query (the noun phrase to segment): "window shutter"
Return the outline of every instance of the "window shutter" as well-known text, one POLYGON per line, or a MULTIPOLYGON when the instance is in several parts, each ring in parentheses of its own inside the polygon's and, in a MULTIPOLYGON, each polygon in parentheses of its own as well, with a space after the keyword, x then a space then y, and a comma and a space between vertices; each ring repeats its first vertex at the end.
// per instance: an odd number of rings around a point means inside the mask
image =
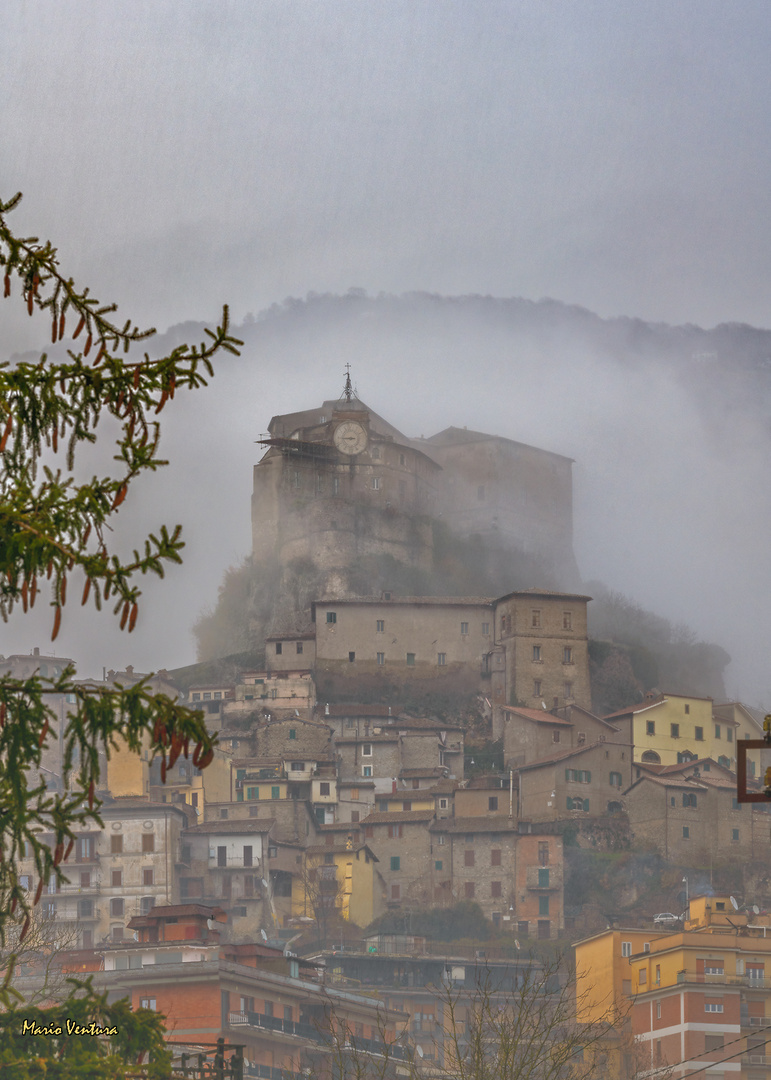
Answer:
POLYGON ((584 812, 589 812, 589 800, 584 798, 583 803, 583 808, 584 812))
POLYGON ((566 803, 567 805, 567 809, 572 811, 573 807, 573 800, 571 797, 567 797, 566 803))

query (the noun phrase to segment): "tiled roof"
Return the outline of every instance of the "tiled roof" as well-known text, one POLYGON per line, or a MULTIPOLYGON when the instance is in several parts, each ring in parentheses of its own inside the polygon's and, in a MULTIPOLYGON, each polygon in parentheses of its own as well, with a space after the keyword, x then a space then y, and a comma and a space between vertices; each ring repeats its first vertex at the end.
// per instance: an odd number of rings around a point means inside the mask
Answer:
POLYGON ((515 767, 515 771, 520 772, 557 763, 583 754, 595 748, 616 746, 631 749, 631 744, 617 741, 605 740, 599 740, 578 747, 557 752, 542 758, 515 767))
POLYGON ((442 777, 446 776, 447 771, 446 767, 440 766, 435 767, 413 768, 402 769, 399 774, 399 778, 409 779, 413 778, 438 777, 442 777))
POLYGON ((517 715, 534 722, 543 723, 560 726, 575 726, 569 721, 555 716, 547 711, 522 707, 508 706, 502 706, 503 711, 513 715, 517 715))
POLYGON ((329 718, 358 716, 379 717, 385 718, 392 715, 390 706, 385 705, 373 704, 329 704, 329 705, 316 705, 316 713, 329 718))
POLYGON ((387 605, 391 606, 404 605, 449 606, 490 606, 495 602, 495 598, 490 597, 426 596, 397 596, 393 594, 391 600, 386 600, 381 596, 365 596, 344 598, 336 597, 321 597, 313 603, 326 605, 333 604, 344 605, 367 604, 387 605))
POLYGON ((568 600, 590 601, 593 599, 591 596, 579 594, 573 594, 537 588, 536 587, 525 590, 517 590, 498 598, 497 603, 515 597, 531 598, 538 597, 545 597, 558 598, 568 600))
POLYGON ((625 716, 633 713, 635 714, 660 705, 664 703, 666 699, 662 696, 646 701, 631 705, 611 713, 604 716, 603 719, 608 720, 617 717, 625 716))
POLYGON ((358 824, 361 826, 391 823, 416 823, 430 821, 434 816, 433 808, 428 810, 414 811, 404 811, 374 812, 369 815, 358 824))
POLYGON ((275 823, 275 818, 253 818, 249 817, 237 819, 223 819, 204 822, 188 827, 187 832, 206 833, 237 833, 252 834, 269 833, 275 823))
POLYGON ((468 834, 480 833, 517 832, 517 820, 504 815, 489 815, 468 817, 439 819, 432 824, 431 831, 440 831, 444 832, 468 834))

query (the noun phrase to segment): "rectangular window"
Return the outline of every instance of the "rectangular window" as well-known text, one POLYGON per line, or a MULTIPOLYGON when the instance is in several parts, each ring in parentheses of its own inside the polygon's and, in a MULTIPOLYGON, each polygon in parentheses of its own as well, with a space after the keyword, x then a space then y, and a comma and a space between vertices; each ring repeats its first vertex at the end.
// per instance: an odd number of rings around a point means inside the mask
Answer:
POLYGON ((497 898, 501 898, 502 894, 502 883, 499 881, 492 881, 491 884, 491 898, 495 899, 497 898))
POLYGON ((565 647, 563 650, 563 664, 573 664, 573 652, 572 647, 565 647))
POLYGON ((112 854, 122 853, 123 849, 123 836, 119 834, 117 835, 111 835, 110 840, 110 849, 112 854))
POLYGON ((336 612, 332 611, 326 611, 326 624, 336 624, 337 618, 336 612))
POLYGON ((372 778, 372 766, 368 765, 364 765, 362 770, 362 774, 364 778, 372 778))
POLYGON ((396 884, 391 884, 391 900, 400 900, 400 885, 396 884))
POLYGON ((468 635, 469 631, 469 626, 468 622, 461 622, 460 627, 460 631, 462 636, 468 635))
POLYGON ((271 799, 280 799, 280 786, 272 786, 271 791, 271 799))
POLYGON ((612 786, 620 788, 622 785, 622 774, 617 772, 610 772, 610 786, 612 786))
POLYGON ((541 645, 534 645, 532 648, 532 660, 535 662, 541 662, 541 645))
POLYGON ((376 655, 377 663, 379 666, 383 666, 385 662, 385 654, 382 652, 378 652, 376 655))
POLYGON ((542 680, 534 680, 534 697, 542 697, 542 680))
POLYGON ((572 612, 563 612, 563 630, 568 631, 572 630, 572 612))
POLYGON ((680 734, 679 729, 679 724, 675 723, 670 724, 670 730, 671 738, 675 739, 679 738, 680 734))
POLYGON ((720 740, 721 736, 721 726, 716 724, 715 727, 715 738, 720 740))
POLYGON ((490 622, 483 622, 481 630, 483 636, 489 636, 490 632, 490 622))
POLYGON ((739 829, 733 829, 732 832, 732 842, 738 842, 740 837, 739 836, 739 829))
POLYGON ((360 796, 358 787, 351 788, 350 797, 352 801, 359 801, 360 796))
POLYGON ((730 743, 733 741, 734 733, 732 727, 726 726, 726 741, 730 743))
POLYGON ((465 882, 464 889, 465 899, 469 900, 473 900, 475 897, 475 882, 465 882))
POLYGON ((282 655, 283 649, 283 642, 275 642, 275 649, 276 655, 282 655))
POLYGON ((549 915, 549 907, 550 897, 547 895, 539 896, 539 916, 545 916, 549 915))
POLYGON ((355 653, 354 651, 350 651, 348 655, 348 659, 350 663, 355 661, 355 653))
POLYGON ((320 782, 320 796, 330 796, 330 782, 320 782))
POLYGON ((123 875, 122 870, 111 870, 111 887, 121 887, 123 883, 123 875))
POLYGON ((376 632, 380 633, 384 632, 385 626, 384 620, 376 620, 376 632))
POLYGON ((682 797, 682 801, 683 807, 697 807, 697 795, 694 793, 683 793, 682 797))
POLYGON ((408 666, 415 666, 415 654, 407 652, 406 657, 406 662, 408 666))
POLYGON ((304 762, 300 761, 292 761, 290 765, 290 771, 297 772, 304 771, 304 762))
POLYGON ((91 886, 91 871, 80 872, 80 889, 89 889, 91 886))
POLYGON ((690 705, 686 703, 684 706, 684 711, 686 715, 690 714, 690 705))
POLYGON ((260 790, 258 786, 251 786, 246 789, 247 800, 259 800, 260 796, 260 790))
POLYGON ((438 666, 446 666, 446 653, 441 652, 437 654, 437 662, 438 666))
POLYGON ((390 867, 391 871, 400 871, 400 856, 391 856, 390 861, 390 867))
POLYGON ((372 744, 364 743, 362 747, 362 756, 372 756, 372 744))
POLYGON ((655 735, 655 721, 648 720, 646 723, 646 735, 655 735))
POLYGON ((621 951, 622 957, 630 957, 632 954, 632 941, 622 941, 621 946, 621 951))
POLYGON ((144 833, 142 836, 142 853, 151 853, 155 851, 155 844, 154 842, 155 838, 153 833, 144 833))
POLYGON ((704 736, 703 727, 697 725, 694 730, 695 730, 695 741, 704 741, 704 736))
POLYGON ((647 970, 643 968, 644 969, 639 969, 638 976, 638 981, 639 985, 643 985, 647 983, 647 970))
POLYGON ((538 854, 540 866, 549 866, 549 845, 548 841, 543 841, 538 843, 538 854))
POLYGON ((442 870, 443 866, 443 861, 441 860, 435 860, 435 870, 440 871, 442 870))
POLYGON ((332 492, 335 496, 339 494, 340 484, 339 477, 335 476, 332 480, 332 492))
POLYGON ((110 917, 124 917, 124 900, 121 898, 112 898, 110 901, 110 917))
POLYGON ((539 868, 538 873, 538 887, 549 887, 549 876, 550 872, 548 868, 539 868))
POLYGON ((473 867, 475 864, 475 851, 467 849, 464 852, 464 866, 469 867, 473 867))
POLYGON ((244 845, 243 850, 243 867, 249 867, 253 866, 253 847, 250 845, 244 845))
POLYGON ((683 826, 682 831, 682 835, 683 839, 688 839, 690 838, 690 834, 689 827, 687 826, 683 826))
POLYGON ((146 997, 141 997, 140 1000, 140 1008, 145 1009, 151 1011, 156 1011, 156 998, 146 997))
POLYGON ((705 1012, 712 1013, 723 1013, 724 1009, 723 1003, 714 1003, 706 1002, 705 1005, 705 1012))
POLYGON ((541 628, 541 611, 537 609, 531 610, 531 628, 541 628))
POLYGON ((390 824, 388 827, 388 834, 389 838, 401 838, 403 835, 403 824, 390 824))
POLYGON ((573 694, 573 682, 564 682, 564 695, 566 699, 572 698, 573 694))
POLYGON ((142 874, 143 876, 143 886, 150 886, 154 885, 154 868, 143 868, 142 874))
POLYGON ((492 796, 488 798, 488 811, 493 812, 498 810, 498 796, 492 796))
POLYGON ((372 490, 380 490, 381 486, 381 477, 372 477, 372 490))

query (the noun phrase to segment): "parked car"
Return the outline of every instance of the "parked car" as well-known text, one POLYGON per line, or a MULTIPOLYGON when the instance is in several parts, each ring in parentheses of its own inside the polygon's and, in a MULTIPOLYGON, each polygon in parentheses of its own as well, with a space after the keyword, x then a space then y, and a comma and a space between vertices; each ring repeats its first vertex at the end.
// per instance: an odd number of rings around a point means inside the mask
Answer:
POLYGON ((654 915, 653 920, 654 924, 672 923, 680 921, 680 917, 670 912, 665 912, 654 915))

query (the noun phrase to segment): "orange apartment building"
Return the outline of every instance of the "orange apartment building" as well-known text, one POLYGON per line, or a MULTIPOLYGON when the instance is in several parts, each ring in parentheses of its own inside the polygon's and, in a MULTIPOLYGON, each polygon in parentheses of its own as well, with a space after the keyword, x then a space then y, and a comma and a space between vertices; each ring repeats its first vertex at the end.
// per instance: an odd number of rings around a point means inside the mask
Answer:
POLYGON ((729 896, 699 896, 691 899, 684 928, 675 932, 611 929, 576 944, 576 962, 579 978, 594 990, 590 1000, 584 1000, 578 1012, 578 1022, 591 1022, 617 1008, 626 1014, 626 1023, 634 1039, 638 1057, 648 1076, 697 1077, 707 1080, 727 1080, 734 1077, 768 1080, 771 1070, 771 1055, 765 1047, 771 1030, 771 917, 737 909, 729 896))
POLYGON ((221 944, 220 927, 227 917, 222 909, 193 904, 158 907, 129 923, 138 939, 104 946, 104 966, 97 979, 100 987, 107 990, 112 1001, 126 996, 134 1009, 147 1008, 164 1014, 169 1039, 178 1044, 210 1044, 223 1036, 227 1046, 244 1046, 245 1075, 285 1080, 289 1077, 327 1077, 337 1055, 347 1052, 383 1057, 383 1039, 389 1043, 389 1054, 395 1061, 408 1058, 403 1042, 397 1043, 407 1020, 377 1001, 325 985, 317 965, 264 943, 221 944))

